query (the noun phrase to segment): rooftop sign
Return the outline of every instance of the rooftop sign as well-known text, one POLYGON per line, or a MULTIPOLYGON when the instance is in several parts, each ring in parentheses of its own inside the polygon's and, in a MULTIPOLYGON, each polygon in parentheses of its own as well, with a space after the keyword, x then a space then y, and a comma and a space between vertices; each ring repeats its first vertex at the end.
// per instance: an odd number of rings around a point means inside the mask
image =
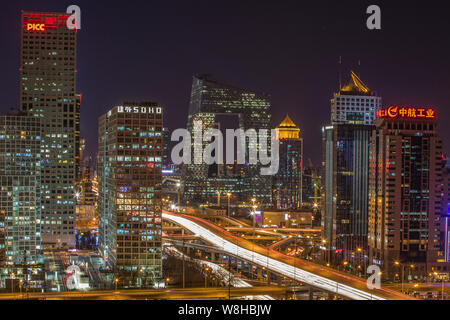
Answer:
POLYGON ((377 118, 405 119, 424 119, 431 120, 436 119, 436 112, 434 109, 425 107, 409 107, 391 106, 387 108, 379 110, 376 113, 377 118))

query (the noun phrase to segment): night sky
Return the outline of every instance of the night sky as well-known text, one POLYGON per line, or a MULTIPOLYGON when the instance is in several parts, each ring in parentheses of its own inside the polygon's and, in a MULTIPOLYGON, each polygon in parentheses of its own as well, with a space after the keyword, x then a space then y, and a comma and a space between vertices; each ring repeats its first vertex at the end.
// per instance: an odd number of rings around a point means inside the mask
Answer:
POLYGON ((412 1, 270 1, 92 1, 48 1, 12 1, 2 2, 0 25, 0 113, 19 107, 20 10, 64 12, 69 5, 75 4, 81 7, 81 29, 78 33, 77 90, 83 94, 81 122, 82 136, 87 137, 87 152, 94 155, 97 144, 97 120, 100 115, 125 100, 146 100, 157 101, 165 107, 165 124, 172 129, 186 126, 192 75, 199 73, 209 73, 222 82, 271 94, 272 98, 273 125, 277 125, 287 112, 300 127, 305 143, 304 156, 319 165, 321 157, 321 126, 330 123, 330 99, 338 87, 338 59, 342 56, 343 79, 347 80, 351 69, 355 70, 370 89, 375 90, 383 97, 383 104, 430 106, 437 109, 445 152, 449 151, 450 127, 447 123, 450 118, 450 5, 448 1, 421 1, 419 5, 412 1), (382 12, 382 30, 371 31, 366 28, 366 7, 371 4, 379 4, 382 12))

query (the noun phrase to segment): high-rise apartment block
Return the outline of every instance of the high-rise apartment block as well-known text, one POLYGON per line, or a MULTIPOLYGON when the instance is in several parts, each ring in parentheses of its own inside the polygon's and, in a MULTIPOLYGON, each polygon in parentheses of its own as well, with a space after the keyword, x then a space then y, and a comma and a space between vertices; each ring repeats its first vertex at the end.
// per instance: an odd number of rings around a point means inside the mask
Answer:
POLYGON ((163 147, 163 111, 161 106, 153 102, 126 102, 115 107, 99 118, 99 133, 98 174, 99 193, 98 200, 99 222, 99 250, 107 264, 114 272, 120 286, 131 287, 147 287, 162 278, 162 237, 161 220, 162 208, 161 203, 163 147))
POLYGON ((42 241, 46 247, 74 247, 75 238, 74 229, 75 204, 74 187, 79 165, 79 120, 81 97, 76 94, 76 29, 69 29, 66 25, 68 14, 62 13, 22 12, 22 33, 20 79, 20 109, 29 112, 40 119, 42 128, 41 145, 41 209, 42 241))

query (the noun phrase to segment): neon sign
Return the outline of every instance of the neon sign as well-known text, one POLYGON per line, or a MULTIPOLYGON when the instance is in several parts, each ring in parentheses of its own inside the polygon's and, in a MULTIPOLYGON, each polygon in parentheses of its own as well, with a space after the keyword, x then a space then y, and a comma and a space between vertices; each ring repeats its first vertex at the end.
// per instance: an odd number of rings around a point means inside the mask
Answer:
POLYGON ((30 30, 35 31, 45 31, 45 24, 33 23, 27 23, 26 27, 28 32, 30 30))
POLYGON ((409 107, 390 106, 390 107, 386 109, 378 110, 376 113, 377 118, 386 118, 397 119, 401 118, 412 119, 425 119, 429 120, 436 119, 436 112, 433 108, 409 107))

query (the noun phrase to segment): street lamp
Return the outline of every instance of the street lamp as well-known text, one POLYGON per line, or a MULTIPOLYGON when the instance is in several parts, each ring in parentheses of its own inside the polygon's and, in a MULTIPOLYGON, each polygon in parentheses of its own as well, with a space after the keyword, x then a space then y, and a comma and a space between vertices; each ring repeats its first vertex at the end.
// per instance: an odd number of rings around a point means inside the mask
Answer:
POLYGON ((177 193, 178 207, 178 211, 180 211, 180 190, 181 184, 179 183, 176 184, 177 188, 177 193))
POLYGON ((230 200, 231 194, 229 191, 227 194, 228 200, 227 215, 229 218, 230 214, 230 200))
MULTIPOLYGON (((401 269, 401 292, 404 293, 404 273, 405 265, 402 264, 398 261, 394 261, 394 265, 399 266, 401 269)), ((411 271, 415 266, 416 265, 412 264, 410 266, 411 271)))
POLYGON ((119 280, 118 278, 115 278, 115 291, 117 291, 117 288, 119 280))
POLYGON ((13 282, 15 275, 13 271, 11 274, 11 283, 12 293, 14 293, 14 282, 13 282))
MULTIPOLYGON (((441 300, 444 300, 444 282, 445 280, 443 276, 441 278, 442 287, 441 292, 441 300)), ((437 272, 433 272, 433 275, 437 278, 438 278, 438 274, 437 272)))
POLYGON ((400 262, 398 261, 394 261, 394 263, 395 265, 400 267, 401 269, 401 292, 404 293, 404 269, 400 262))
POLYGON ((210 269, 211 268, 207 267, 205 269, 205 288, 207 288, 207 277, 210 269))

